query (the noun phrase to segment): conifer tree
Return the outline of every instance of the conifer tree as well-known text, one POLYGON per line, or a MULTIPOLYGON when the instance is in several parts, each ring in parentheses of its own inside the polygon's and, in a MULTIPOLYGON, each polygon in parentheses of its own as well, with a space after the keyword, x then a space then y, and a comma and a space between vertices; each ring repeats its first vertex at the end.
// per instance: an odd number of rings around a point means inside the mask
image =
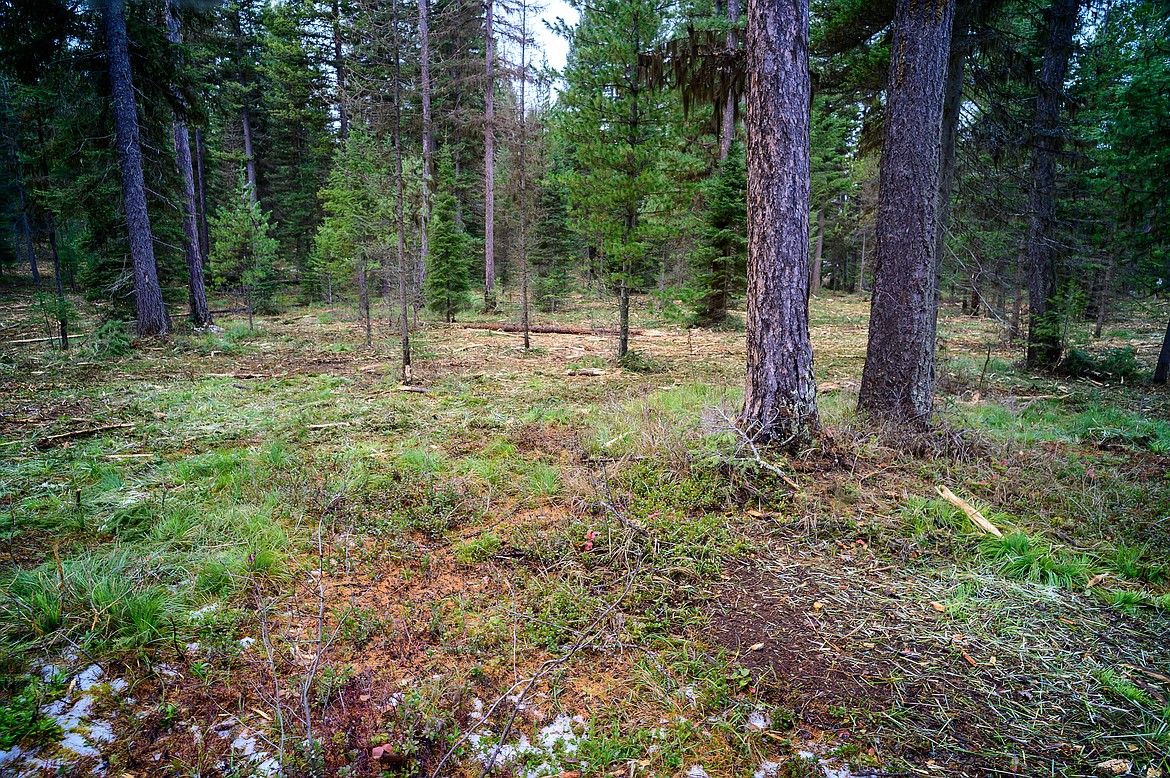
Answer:
POLYGON ((278 243, 271 235, 269 215, 262 210, 258 200, 253 195, 245 174, 241 174, 233 203, 221 208, 211 225, 213 248, 212 262, 217 281, 220 285, 233 289, 244 298, 250 330, 253 326, 254 311, 271 312, 275 288, 273 264, 277 254, 278 243))
POLYGON ((746 174, 743 147, 737 143, 733 143, 715 174, 704 187, 707 209, 700 235, 703 244, 693 253, 692 265, 695 275, 693 284, 698 291, 695 313, 696 323, 702 326, 718 325, 726 319, 732 296, 743 284, 746 272, 746 174))
POLYGON ((468 294, 471 287, 470 270, 474 241, 455 220, 456 199, 448 187, 454 172, 449 161, 445 157, 440 167, 440 183, 448 185, 434 194, 429 224, 429 264, 424 284, 425 293, 428 305, 448 322, 454 321, 456 314, 467 307, 469 303, 468 294))

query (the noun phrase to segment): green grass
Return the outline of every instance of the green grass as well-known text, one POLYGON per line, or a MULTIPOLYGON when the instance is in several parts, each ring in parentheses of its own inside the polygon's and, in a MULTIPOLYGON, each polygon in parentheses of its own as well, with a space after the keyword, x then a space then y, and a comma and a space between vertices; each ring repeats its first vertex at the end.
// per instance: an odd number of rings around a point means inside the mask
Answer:
POLYGON ((1026 580, 1050 586, 1069 589, 1086 585, 1094 570, 1091 560, 1085 555, 1055 548, 1047 543, 1017 531, 1001 538, 987 538, 979 544, 979 555, 998 572, 1008 578, 1026 580))

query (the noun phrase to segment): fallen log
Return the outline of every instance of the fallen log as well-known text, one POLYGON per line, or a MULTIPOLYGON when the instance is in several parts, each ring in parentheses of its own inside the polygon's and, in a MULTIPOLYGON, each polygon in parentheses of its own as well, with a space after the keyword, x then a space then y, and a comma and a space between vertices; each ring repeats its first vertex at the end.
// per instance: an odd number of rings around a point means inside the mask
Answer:
POLYGON ((134 423, 124 423, 120 424, 108 425, 52 435, 38 440, 36 442, 38 446, 44 448, 63 440, 95 434, 116 429, 121 429, 133 427, 134 423))
MULTIPOLYGON (((529 333, 543 334, 591 335, 606 336, 618 335, 619 331, 615 329, 603 328, 588 328, 540 325, 530 325, 529 333)), ((523 333, 523 327, 510 323, 466 323, 463 328, 501 331, 511 333, 523 333)), ((643 335, 643 330, 631 329, 627 332, 631 335, 643 335)))

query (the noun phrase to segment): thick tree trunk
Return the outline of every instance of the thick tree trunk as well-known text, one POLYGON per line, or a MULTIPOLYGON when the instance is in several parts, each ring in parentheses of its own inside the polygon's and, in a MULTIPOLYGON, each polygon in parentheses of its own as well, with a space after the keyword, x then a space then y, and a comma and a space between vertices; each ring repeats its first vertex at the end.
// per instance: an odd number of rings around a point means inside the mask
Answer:
POLYGON ((1170 324, 1168 324, 1164 337, 1153 378, 1154 384, 1165 384, 1170 378, 1170 324))
POLYGON ((938 194, 943 101, 954 9, 954 0, 898 0, 895 18, 880 175, 875 270, 868 345, 859 398, 859 409, 879 418, 922 427, 930 425, 935 378, 938 194))
POLYGON ((485 11, 485 111, 484 118, 485 212, 484 217, 485 273, 484 300, 486 310, 494 310, 496 306, 494 242, 494 78, 493 72, 495 51, 493 32, 493 0, 486 0, 485 11))
POLYGON ((823 246, 824 238, 824 206, 818 211, 817 220, 818 231, 814 251, 814 257, 810 274, 810 295, 818 295, 821 289, 822 281, 821 275, 822 269, 823 246))
MULTIPOLYGON (((211 319, 205 293, 203 264, 197 220, 197 207, 194 176, 188 130, 181 112, 176 118, 173 127, 173 142, 176 162, 182 186, 182 222, 185 239, 185 253, 188 276, 189 317, 194 326, 200 327, 209 323, 211 319)), ((180 21, 174 0, 167 0, 167 32, 169 42, 176 46, 181 45, 180 21)))
POLYGON ((808 0, 758 0, 748 6, 747 72, 749 81, 746 108, 748 261, 746 385, 740 424, 757 440, 798 447, 814 438, 819 428, 808 317, 809 249, 808 219, 810 195, 809 126, 810 81, 808 56, 809 36, 808 0))
POLYGON ((1051 368, 1059 362, 1062 350, 1061 319, 1056 299, 1056 257, 1054 232, 1056 201, 1056 159, 1063 147, 1061 120, 1062 95, 1072 51, 1080 0, 1054 0, 1045 14, 1046 28, 1045 47, 1041 66, 1033 132, 1034 138, 1029 187, 1029 219, 1027 245, 1029 306, 1027 362, 1029 366, 1051 368))
POLYGON ((130 251, 133 267, 137 317, 137 334, 141 337, 163 335, 170 329, 157 273, 151 226, 147 207, 137 111, 131 73, 124 0, 104 0, 102 7, 103 24, 107 43, 115 130, 115 139, 121 170, 123 202, 127 223, 130 251))
MULTIPOLYGON (((735 121, 738 97, 733 88, 725 97, 721 120, 720 161, 726 160, 735 137, 735 121)), ((727 20, 733 24, 739 22, 740 12, 740 0, 728 0, 727 9, 727 20)), ((729 29, 726 38, 726 45, 729 51, 735 48, 736 42, 736 35, 734 29, 729 29)))

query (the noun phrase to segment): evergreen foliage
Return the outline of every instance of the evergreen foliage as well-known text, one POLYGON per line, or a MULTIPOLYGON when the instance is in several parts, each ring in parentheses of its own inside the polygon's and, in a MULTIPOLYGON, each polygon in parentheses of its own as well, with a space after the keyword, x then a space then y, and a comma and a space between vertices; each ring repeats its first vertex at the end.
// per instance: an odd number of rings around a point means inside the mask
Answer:
POLYGON ((424 287, 427 304, 447 322, 454 322, 456 313, 470 305, 469 294, 471 287, 470 272, 476 244, 455 219, 456 199, 449 187, 454 168, 445 158, 440 165, 439 188, 434 195, 429 226, 430 236, 430 260, 424 287))
POLYGON ((217 284, 243 297, 249 316, 250 327, 253 312, 270 313, 275 311, 274 297, 276 288, 274 266, 278 253, 279 244, 271 235, 270 215, 262 210, 259 201, 252 197, 250 187, 242 173, 237 187, 235 201, 221 208, 211 223, 213 242, 212 264, 217 284))

